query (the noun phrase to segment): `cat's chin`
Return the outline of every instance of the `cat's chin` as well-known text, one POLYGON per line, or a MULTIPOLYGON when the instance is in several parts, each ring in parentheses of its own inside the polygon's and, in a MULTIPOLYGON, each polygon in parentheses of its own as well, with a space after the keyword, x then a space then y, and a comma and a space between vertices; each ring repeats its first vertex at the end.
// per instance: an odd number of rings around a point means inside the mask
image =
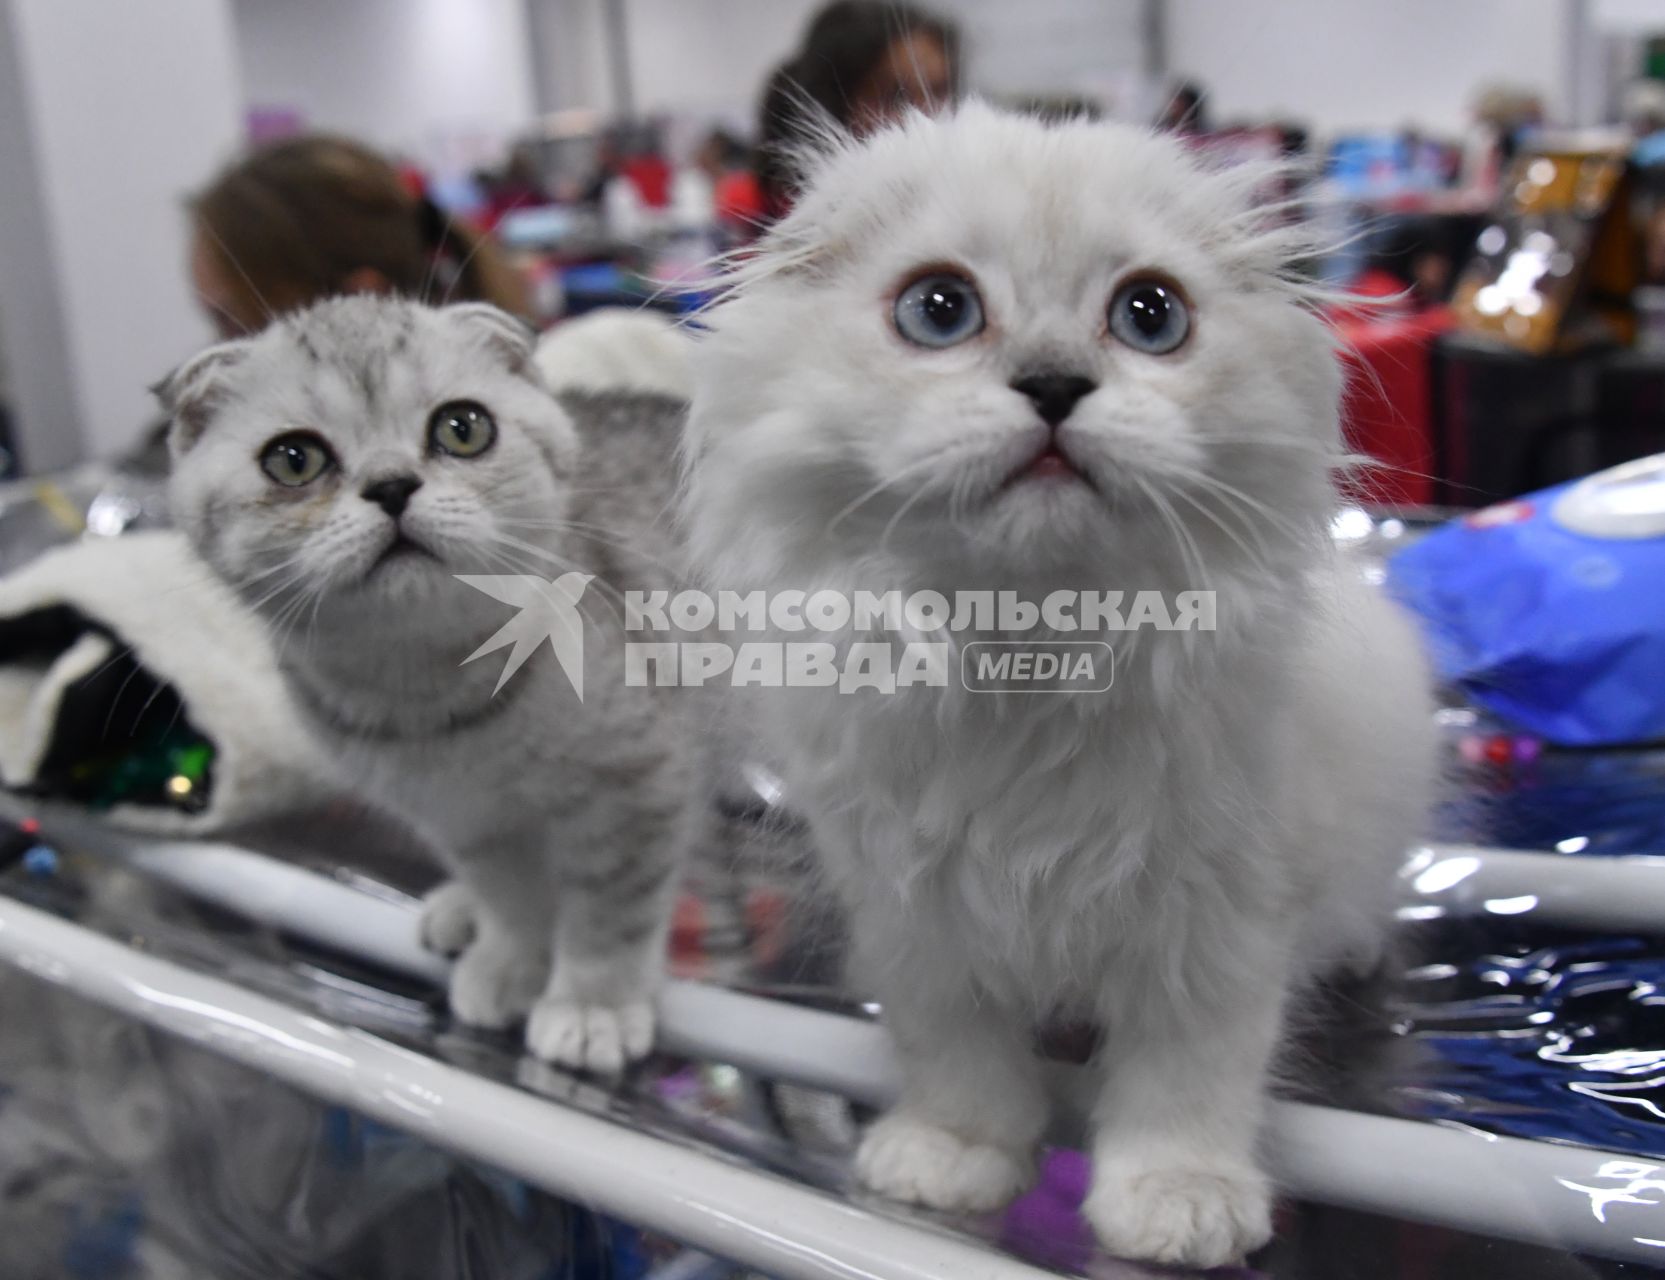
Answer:
POLYGON ((382 552, 351 581, 346 593, 360 605, 382 610, 430 607, 437 596, 448 592, 448 588, 455 585, 453 572, 437 554, 421 546, 395 544, 382 552))
POLYGON ((379 553, 366 571, 366 578, 389 571, 400 571, 413 566, 420 568, 426 565, 437 565, 441 563, 439 555, 423 542, 401 532, 379 553))
POLYGON ((1072 474, 1042 474, 1026 476, 1005 487, 968 531, 972 540, 988 553, 1017 567, 1067 564, 1077 560, 1112 537, 1115 513, 1105 496, 1081 478, 1072 474))

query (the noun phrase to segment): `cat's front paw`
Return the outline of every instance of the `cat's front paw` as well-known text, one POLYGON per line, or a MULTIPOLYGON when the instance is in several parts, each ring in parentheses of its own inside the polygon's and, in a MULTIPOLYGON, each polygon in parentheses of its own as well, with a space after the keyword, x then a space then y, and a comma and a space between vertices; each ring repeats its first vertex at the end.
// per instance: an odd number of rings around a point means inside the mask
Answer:
POLYGON ((856 1173, 866 1187, 891 1198, 936 1209, 957 1212, 984 1212, 1001 1207, 1027 1188, 1033 1176, 1032 1153, 966 1140, 941 1127, 902 1111, 894 1111, 878 1120, 868 1131, 856 1154, 856 1173))
POLYGON ((570 1068, 608 1075, 618 1074, 626 1064, 644 1056, 651 1050, 654 1032, 654 1010, 649 1000, 634 1001, 617 1006, 581 1003, 570 998, 545 996, 533 1006, 527 1025, 526 1043, 529 1051, 539 1059, 570 1068))
POLYGON ((425 949, 445 959, 461 955, 474 939, 477 926, 476 908, 473 896, 459 881, 446 881, 430 891, 423 900, 419 925, 419 940, 425 949))
POLYGON ((1207 1269, 1237 1262, 1271 1238, 1271 1192, 1267 1178, 1249 1165, 1230 1163, 1212 1165, 1203 1160, 1182 1167, 1154 1165, 1141 1168, 1116 1162, 1099 1168, 1082 1210, 1106 1250, 1117 1257, 1207 1269))
POLYGON ((449 999, 452 1015, 462 1024, 492 1030, 501 1030, 515 1023, 533 1007, 547 979, 547 962, 544 957, 494 943, 490 938, 475 938, 451 969, 449 999))

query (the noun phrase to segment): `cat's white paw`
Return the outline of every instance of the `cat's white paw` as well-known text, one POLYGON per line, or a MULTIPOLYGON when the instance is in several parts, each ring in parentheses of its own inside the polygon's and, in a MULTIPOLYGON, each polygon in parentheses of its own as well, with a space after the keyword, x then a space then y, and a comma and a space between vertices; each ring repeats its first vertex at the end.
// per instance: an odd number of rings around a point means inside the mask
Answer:
POLYGON ((476 931, 476 911, 473 896, 460 882, 448 881, 431 890, 423 900, 419 925, 419 940, 425 949, 444 958, 459 956, 474 939, 476 931))
POLYGON ((1107 1251, 1117 1257, 1207 1269, 1237 1262, 1271 1238, 1271 1192, 1267 1177, 1248 1165, 1233 1163, 1209 1164, 1203 1160, 1181 1167, 1155 1165, 1137 1168, 1118 1162, 1099 1169, 1082 1210, 1107 1251))
POLYGON ((1026 1189, 1033 1177, 1032 1153, 966 1141, 947 1130, 899 1110, 881 1117, 868 1131, 856 1154, 856 1174, 867 1187, 891 1198, 945 1211, 982 1212, 1000 1208, 1026 1189))
POLYGON ((485 1029, 503 1029, 515 1023, 532 1008, 547 979, 547 964, 543 957, 505 947, 477 937, 452 967, 448 996, 452 1013, 460 1023, 485 1029))
POLYGON ((645 1056, 651 1048, 654 1034, 654 1010, 649 1000, 635 1001, 616 1006, 585 1004, 566 998, 545 996, 533 1006, 527 1025, 526 1043, 529 1051, 538 1058, 562 1066, 603 1074, 618 1074, 627 1063, 645 1056))

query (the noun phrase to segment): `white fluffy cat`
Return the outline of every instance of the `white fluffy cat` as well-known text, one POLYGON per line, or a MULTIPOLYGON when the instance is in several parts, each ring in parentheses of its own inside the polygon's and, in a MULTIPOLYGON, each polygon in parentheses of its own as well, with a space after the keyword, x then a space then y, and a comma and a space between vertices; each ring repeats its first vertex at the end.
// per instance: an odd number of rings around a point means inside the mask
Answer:
POLYGON ((901 1101, 866 1134, 858 1173, 875 1190, 942 1209, 988 1209, 1025 1186, 1048 1110, 1031 1036, 1051 1018, 1090 1019, 1103 1029, 1088 1216, 1112 1253, 1193 1265, 1224 1264, 1268 1240, 1272 1191, 1255 1155, 1271 1060, 1291 1001, 1327 968, 1371 965, 1388 921, 1391 876, 1424 811, 1433 749, 1425 669, 1411 628, 1331 550, 1340 376, 1330 337, 1287 269, 1294 239, 1251 213, 1248 177, 1208 172, 1176 144, 1116 125, 1043 123, 973 106, 826 149, 797 205, 742 267, 701 348, 689 443, 688 502, 695 551, 718 589, 1011 590, 1037 604, 1049 591, 1214 590, 1218 630, 1105 635, 1117 649, 1113 688, 1101 694, 967 693, 954 673, 947 687, 789 689, 760 697, 760 710, 851 917, 857 974, 880 994, 906 1073, 901 1101))
POLYGON ((621 593, 674 579, 665 527, 681 406, 654 397, 551 396, 533 362, 530 331, 503 313, 478 303, 435 309, 400 300, 357 297, 329 301, 276 321, 260 335, 211 348, 176 372, 161 390, 173 414, 173 512, 204 559, 268 620, 294 699, 358 785, 425 833, 458 879, 430 898, 423 935, 436 950, 461 952, 449 985, 452 1011, 467 1024, 502 1028, 528 1012, 527 1047, 549 1060, 608 1072, 648 1050, 679 859, 696 832, 702 805, 691 726, 667 691, 625 685, 621 593), (481 593, 457 575, 523 576, 544 581, 582 572, 583 698, 534 630, 516 647, 470 661, 523 601, 481 593), (530 658, 500 685, 506 658, 530 658))

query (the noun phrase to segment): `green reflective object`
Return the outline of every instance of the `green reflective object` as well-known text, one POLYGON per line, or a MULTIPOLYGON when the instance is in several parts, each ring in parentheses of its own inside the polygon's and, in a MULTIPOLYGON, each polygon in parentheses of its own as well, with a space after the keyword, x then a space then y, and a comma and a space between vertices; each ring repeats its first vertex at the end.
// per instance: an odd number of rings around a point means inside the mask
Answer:
POLYGON ((119 804, 163 806, 196 813, 206 808, 211 793, 214 746, 182 719, 162 729, 132 737, 115 750, 99 752, 77 762, 69 772, 71 797, 97 810, 107 810, 119 804))

